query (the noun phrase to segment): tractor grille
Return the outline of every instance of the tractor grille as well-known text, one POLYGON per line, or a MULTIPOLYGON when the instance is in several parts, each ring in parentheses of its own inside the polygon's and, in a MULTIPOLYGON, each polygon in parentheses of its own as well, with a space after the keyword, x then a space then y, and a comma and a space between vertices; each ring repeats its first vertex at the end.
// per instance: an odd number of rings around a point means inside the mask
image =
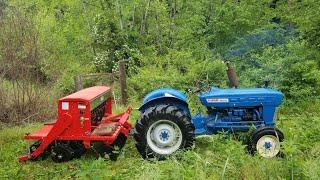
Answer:
POLYGON ((93 125, 97 125, 98 123, 99 122, 100 122, 104 115, 105 111, 105 109, 106 101, 103 101, 102 103, 92 110, 91 111, 91 124, 93 125))

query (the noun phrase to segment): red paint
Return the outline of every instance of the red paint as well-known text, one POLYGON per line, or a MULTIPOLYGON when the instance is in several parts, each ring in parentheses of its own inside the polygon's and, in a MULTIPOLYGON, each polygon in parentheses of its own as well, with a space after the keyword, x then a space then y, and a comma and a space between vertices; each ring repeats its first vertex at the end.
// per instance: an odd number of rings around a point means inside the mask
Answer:
POLYGON ((111 88, 103 86, 96 86, 94 87, 88 88, 75 93, 60 99, 58 102, 58 115, 57 120, 53 123, 49 124, 45 124, 44 127, 30 135, 25 135, 23 139, 30 140, 41 140, 41 144, 33 153, 23 156, 19 157, 19 161, 25 161, 29 159, 38 157, 53 141, 58 140, 82 140, 84 144, 87 149, 91 147, 91 141, 102 141, 106 144, 112 144, 120 133, 122 133, 126 136, 128 136, 130 129, 131 131, 132 125, 127 122, 132 109, 130 106, 125 112, 117 115, 112 115, 112 97, 107 98, 105 108, 105 113, 103 118, 98 126, 91 125, 91 121, 90 102, 102 94, 108 92, 111 94, 111 88), (112 135, 104 136, 91 135, 92 131, 101 124, 107 124, 111 122, 118 122, 119 125, 112 135), (62 108, 62 102, 69 102, 69 110, 63 110, 62 108), (79 110, 78 106, 79 104, 87 106, 85 110, 79 110), (83 111, 83 115, 79 112, 83 111))

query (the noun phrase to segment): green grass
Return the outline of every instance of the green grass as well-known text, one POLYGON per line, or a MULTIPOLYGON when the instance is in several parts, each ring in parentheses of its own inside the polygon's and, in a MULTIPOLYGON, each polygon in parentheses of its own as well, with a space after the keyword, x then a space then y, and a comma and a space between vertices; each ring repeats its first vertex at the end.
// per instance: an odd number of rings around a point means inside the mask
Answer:
MULTIPOLYGON (((97 154, 93 150, 89 151, 79 159, 76 159, 69 162, 59 164, 55 163, 49 158, 44 161, 28 162, 21 164, 18 161, 18 156, 26 153, 26 148, 27 144, 22 138, 24 133, 30 131, 40 128, 42 124, 32 124, 21 127, 0 128, 0 179, 101 179, 216 179, 318 179, 320 176, 320 136, 319 132, 320 126, 320 101, 313 102, 291 103, 286 103, 279 112, 279 119, 278 124, 280 129, 284 131, 286 139, 283 145, 284 158, 263 159, 257 156, 252 156, 247 153, 245 145, 241 142, 236 140, 230 136, 221 134, 197 138, 195 146, 192 150, 178 153, 164 161, 153 162, 147 161, 142 159, 135 148, 133 139, 130 137, 122 153, 116 162, 101 158, 97 158, 97 154)), ((137 119, 138 113, 134 112, 130 121, 133 122, 137 119)))

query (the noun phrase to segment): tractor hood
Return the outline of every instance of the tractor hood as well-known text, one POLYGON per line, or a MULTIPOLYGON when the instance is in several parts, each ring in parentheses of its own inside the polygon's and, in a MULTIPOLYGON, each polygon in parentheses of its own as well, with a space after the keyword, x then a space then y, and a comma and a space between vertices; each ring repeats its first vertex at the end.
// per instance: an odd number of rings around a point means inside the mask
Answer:
POLYGON ((212 87, 208 92, 202 93, 198 96, 202 104, 208 107, 233 107, 268 106, 279 106, 281 103, 284 95, 280 92, 272 89, 266 88, 259 88, 237 89, 223 89, 212 87))

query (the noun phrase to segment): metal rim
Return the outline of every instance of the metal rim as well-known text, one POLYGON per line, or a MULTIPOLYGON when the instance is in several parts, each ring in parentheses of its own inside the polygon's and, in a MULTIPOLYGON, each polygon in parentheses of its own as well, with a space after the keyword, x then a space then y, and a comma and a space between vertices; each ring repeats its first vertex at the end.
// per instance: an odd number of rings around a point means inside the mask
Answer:
POLYGON ((263 135, 258 141, 256 145, 257 152, 263 157, 266 158, 271 158, 276 156, 280 151, 280 142, 278 138, 276 136, 272 135, 263 135))
POLYGON ((167 155, 171 154, 180 148, 180 147, 182 143, 182 133, 178 125, 175 123, 171 121, 167 120, 159 120, 155 122, 149 127, 149 128, 147 132, 147 141, 148 145, 152 150, 158 154, 163 155, 167 155))

